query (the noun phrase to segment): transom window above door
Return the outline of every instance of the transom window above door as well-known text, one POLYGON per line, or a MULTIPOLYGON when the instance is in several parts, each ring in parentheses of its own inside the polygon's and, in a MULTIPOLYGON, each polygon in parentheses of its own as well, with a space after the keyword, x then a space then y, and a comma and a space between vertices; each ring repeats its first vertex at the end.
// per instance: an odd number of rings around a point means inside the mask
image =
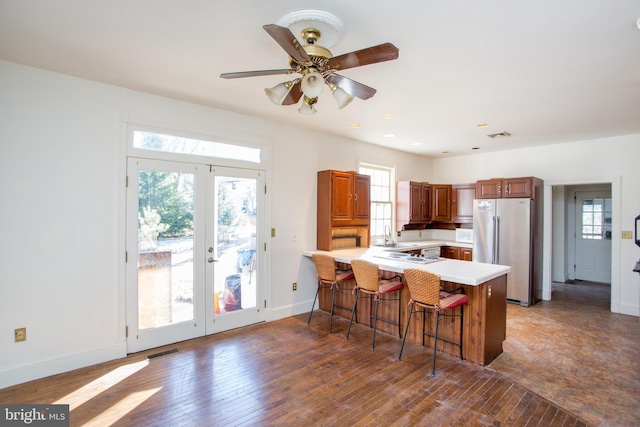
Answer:
POLYGON ((133 130, 133 147, 140 149, 161 152, 227 159, 246 161, 259 164, 261 162, 262 150, 259 148, 241 145, 218 142, 208 140, 188 138, 186 137, 139 130, 133 130))

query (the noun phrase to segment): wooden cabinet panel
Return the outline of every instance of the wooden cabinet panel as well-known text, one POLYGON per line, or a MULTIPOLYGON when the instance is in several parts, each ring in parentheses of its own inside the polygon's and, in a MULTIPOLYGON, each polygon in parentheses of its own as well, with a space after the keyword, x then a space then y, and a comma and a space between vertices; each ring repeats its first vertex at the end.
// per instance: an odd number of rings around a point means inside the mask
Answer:
POLYGON ((503 198, 532 198, 533 194, 533 179, 530 177, 523 178, 515 178, 505 179, 503 185, 503 198))
POLYGON ((452 200, 453 206, 453 223, 473 223, 473 202, 476 192, 476 184, 457 184, 453 186, 452 200))
POLYGON ((459 259, 459 247, 443 246, 441 249, 441 256, 445 258, 452 259, 459 259))
POLYGON ((432 207, 431 218, 433 222, 451 222, 453 217, 452 212, 451 199, 452 189, 452 185, 446 185, 434 184, 432 187, 432 196, 433 200, 432 207))
POLYGON ((333 171, 331 179, 332 190, 331 191, 332 198, 331 211, 332 221, 351 221, 354 217, 353 213, 354 211, 353 197, 354 179, 353 174, 335 171, 333 171))
POLYGON ((401 230, 404 225, 409 224, 425 224, 431 222, 431 185, 427 183, 416 182, 412 181, 402 181, 397 183, 396 202, 396 225, 398 230, 401 230))
POLYGON ((460 248, 460 252, 459 259, 462 260, 467 261, 471 261, 473 260, 472 253, 472 249, 468 248, 460 248))
POLYGON ((353 189, 354 193, 353 206, 353 218, 356 220, 370 220, 370 176, 366 175, 355 174, 353 177, 354 183, 353 189))
POLYGON ((489 179, 487 180, 480 180, 476 182, 476 192, 475 197, 479 199, 489 199, 502 198, 502 179, 489 179))

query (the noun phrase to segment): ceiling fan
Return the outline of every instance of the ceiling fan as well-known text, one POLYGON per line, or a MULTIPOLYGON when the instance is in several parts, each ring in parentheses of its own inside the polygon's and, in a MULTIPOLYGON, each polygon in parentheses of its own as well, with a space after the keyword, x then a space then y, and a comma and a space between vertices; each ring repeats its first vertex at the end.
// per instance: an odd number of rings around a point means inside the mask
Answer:
POLYGON ((399 50, 392 43, 385 43, 334 57, 326 47, 317 44, 321 34, 320 25, 304 27, 300 32, 302 39, 306 44, 301 45, 288 27, 274 24, 262 26, 265 30, 285 51, 290 56, 289 68, 266 70, 224 73, 219 76, 226 79, 296 73, 302 75, 292 80, 281 83, 271 88, 266 88, 265 92, 269 99, 277 105, 294 105, 304 98, 298 111, 303 114, 313 114, 317 112, 314 106, 325 85, 329 88, 340 109, 347 105, 356 97, 366 101, 376 93, 375 89, 336 73, 346 69, 397 59, 399 50))

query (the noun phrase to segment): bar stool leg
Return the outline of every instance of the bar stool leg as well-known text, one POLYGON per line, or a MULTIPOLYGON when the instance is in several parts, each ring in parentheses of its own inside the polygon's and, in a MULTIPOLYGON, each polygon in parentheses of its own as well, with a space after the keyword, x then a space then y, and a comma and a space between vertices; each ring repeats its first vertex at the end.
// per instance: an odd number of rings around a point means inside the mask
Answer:
MULTIPOLYGON (((355 288, 355 298, 353 307, 349 324, 346 336, 346 340, 347 339, 349 338, 350 330, 352 325, 354 314, 355 313, 357 313, 357 304, 359 296, 359 288, 355 288)), ((356 317, 356 323, 357 321, 357 315, 356 317)))
POLYGON ((438 312, 437 311, 435 312, 436 320, 435 334, 434 343, 434 350, 433 357, 432 372, 431 376, 434 377, 435 375, 436 356, 437 346, 438 334, 439 320, 440 316, 438 312))
POLYGON ((375 314, 373 318, 373 332, 372 345, 372 349, 373 351, 375 347, 376 327, 377 327, 378 311, 379 299, 375 299, 375 314))
POLYGON ((330 318, 329 333, 331 333, 332 329, 332 320, 334 312, 334 305, 336 289, 337 286, 334 282, 331 287, 332 291, 332 296, 330 314, 330 318))
POLYGON ((398 358, 398 360, 401 360, 401 357, 405 343, 406 338, 408 331, 411 319, 413 312, 413 304, 411 304, 410 309, 410 311, 408 315, 407 322, 404 335, 403 336, 402 344, 398 358))
POLYGON ((308 320, 308 324, 310 324, 310 321, 315 307, 316 301, 317 301, 320 288, 320 283, 318 283, 318 287, 315 295, 314 300, 309 316, 308 320))

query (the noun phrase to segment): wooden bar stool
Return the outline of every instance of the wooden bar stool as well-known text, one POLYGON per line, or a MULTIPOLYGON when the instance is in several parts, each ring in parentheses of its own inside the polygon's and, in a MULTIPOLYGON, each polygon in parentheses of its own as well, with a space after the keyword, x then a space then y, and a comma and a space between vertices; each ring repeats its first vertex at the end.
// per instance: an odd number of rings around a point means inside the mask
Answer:
POLYGON ((334 307, 347 309, 348 308, 335 305, 335 296, 337 291, 345 291, 350 289, 339 287, 344 283, 354 279, 354 275, 352 270, 338 270, 334 257, 324 254, 314 253, 312 259, 316 268, 318 276, 318 286, 308 320, 309 325, 320 290, 324 288, 330 288, 332 293, 331 302, 330 316, 329 333, 332 329, 332 320, 334 312, 334 307))
MULTIPOLYGON (((437 345, 437 341, 440 340, 456 345, 460 348, 460 357, 462 360, 462 335, 463 307, 468 301, 468 297, 463 294, 455 294, 441 291, 441 283, 440 276, 423 270, 415 269, 406 269, 404 272, 405 280, 410 293, 410 309, 399 355, 400 361, 402 354, 412 315, 419 312, 423 312, 422 341, 424 347, 424 335, 434 337, 434 346, 432 376, 435 376, 435 369, 437 345), (439 319, 443 316, 456 316, 461 318, 460 337, 459 342, 452 341, 438 336, 439 319), (427 312, 435 314, 436 325, 435 326, 435 336, 425 332, 425 320, 427 312), (460 314, 442 313, 460 306, 460 314)), ((456 290, 463 290, 461 287, 456 290)))
POLYGON ((353 259, 351 264, 356 281, 355 294, 355 298, 350 321, 346 336, 348 340, 354 314, 356 313, 358 300, 362 298, 370 299, 370 327, 373 320, 372 351, 375 347, 375 339, 378 320, 394 325, 398 325, 398 336, 401 337, 400 310, 400 292, 404 285, 399 275, 389 279, 381 279, 379 275, 379 268, 376 264, 360 259, 353 259), (398 314, 397 321, 378 317, 378 307, 380 301, 398 301, 398 314), (391 293, 396 293, 396 297, 389 297, 391 293), (375 311, 372 309, 375 301, 375 311))

